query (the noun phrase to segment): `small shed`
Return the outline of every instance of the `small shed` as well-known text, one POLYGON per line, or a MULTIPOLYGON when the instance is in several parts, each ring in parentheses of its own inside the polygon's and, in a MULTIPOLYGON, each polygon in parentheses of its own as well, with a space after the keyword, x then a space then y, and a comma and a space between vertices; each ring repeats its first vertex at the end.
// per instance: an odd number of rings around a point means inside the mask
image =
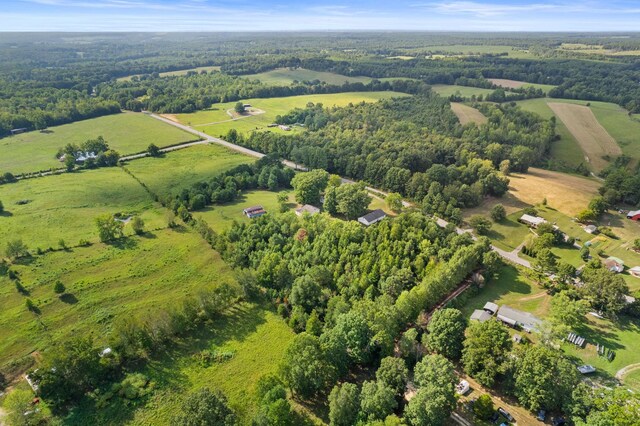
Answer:
POLYGON ((286 125, 280 125, 278 126, 281 130, 286 131, 290 131, 291 129, 291 127, 286 125))
POLYGON ((524 214, 520 217, 519 221, 531 227, 536 228, 537 228, 540 224, 548 222, 543 218, 526 214, 524 214))
POLYGON ((637 278, 640 278, 640 266, 636 266, 634 267, 629 269, 629 273, 633 276, 637 278))
POLYGON ((620 273, 624 271, 624 262, 620 259, 616 257, 612 256, 603 261, 607 269, 613 272, 620 273))
POLYGON ((361 223, 366 226, 369 226, 378 222, 382 220, 386 217, 386 215, 383 210, 379 209, 377 209, 359 218, 358 217, 358 222, 361 223))
POLYGON ((484 310, 475 309, 470 318, 470 320, 476 320, 474 321, 484 322, 492 318, 491 314, 484 310))
POLYGON ((490 302, 488 302, 484 305, 483 310, 488 312, 492 315, 496 313, 498 311, 499 307, 496 303, 490 302))
POLYGON ((584 227, 585 232, 586 232, 590 234, 596 234, 598 231, 596 226, 594 225, 588 225, 584 227))
POLYGON ((266 214, 266 211, 262 206, 258 205, 259 206, 255 206, 243 209, 243 214, 245 214, 250 219, 262 216, 262 215, 266 214))
POLYGON ((311 205, 305 204, 295 210, 296 215, 301 216, 305 215, 303 214, 315 215, 319 213, 320 213, 320 209, 316 207, 311 205))

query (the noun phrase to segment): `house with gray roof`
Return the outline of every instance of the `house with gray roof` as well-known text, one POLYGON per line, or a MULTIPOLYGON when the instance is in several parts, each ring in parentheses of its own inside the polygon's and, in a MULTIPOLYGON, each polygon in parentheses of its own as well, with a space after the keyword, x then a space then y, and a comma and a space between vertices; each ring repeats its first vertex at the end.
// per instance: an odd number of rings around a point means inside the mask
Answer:
POLYGON ((541 320, 530 313, 518 310, 503 304, 499 309, 497 313, 497 318, 504 323, 515 328, 522 328, 523 330, 528 332, 537 331, 543 321, 541 320))

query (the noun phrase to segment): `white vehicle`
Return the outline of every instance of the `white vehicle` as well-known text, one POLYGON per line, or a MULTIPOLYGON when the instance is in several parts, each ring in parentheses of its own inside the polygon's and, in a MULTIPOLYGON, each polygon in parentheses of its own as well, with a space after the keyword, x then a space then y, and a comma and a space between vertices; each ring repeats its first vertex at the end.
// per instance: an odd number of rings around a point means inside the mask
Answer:
POLYGON ((596 371, 596 368, 590 365, 583 365, 578 367, 577 366, 578 371, 582 374, 588 374, 592 373, 596 371))
POLYGON ((460 395, 464 395, 465 394, 469 391, 470 387, 469 383, 465 380, 461 380, 459 384, 456 387, 456 393, 460 395))

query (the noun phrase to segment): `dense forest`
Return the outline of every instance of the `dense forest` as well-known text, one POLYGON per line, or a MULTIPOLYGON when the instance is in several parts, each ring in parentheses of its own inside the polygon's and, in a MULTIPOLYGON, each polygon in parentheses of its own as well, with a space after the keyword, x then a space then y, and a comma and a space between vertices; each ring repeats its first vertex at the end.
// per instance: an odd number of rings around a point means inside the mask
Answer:
POLYGON ((273 153, 312 168, 323 168, 333 173, 364 181, 381 188, 404 195, 421 202, 430 192, 437 200, 429 200, 435 211, 454 218, 453 209, 478 205, 484 194, 501 196, 507 190, 508 180, 505 175, 512 171, 523 172, 544 158, 554 137, 554 122, 543 120, 510 104, 498 105, 486 104, 476 105, 490 121, 482 126, 460 126, 447 101, 437 96, 426 96, 397 99, 371 104, 364 103, 343 108, 326 109, 319 105, 310 105, 305 109, 298 109, 277 118, 282 123, 303 123, 309 131, 294 136, 256 131, 246 138, 232 131, 225 137, 230 141, 267 153, 273 153))

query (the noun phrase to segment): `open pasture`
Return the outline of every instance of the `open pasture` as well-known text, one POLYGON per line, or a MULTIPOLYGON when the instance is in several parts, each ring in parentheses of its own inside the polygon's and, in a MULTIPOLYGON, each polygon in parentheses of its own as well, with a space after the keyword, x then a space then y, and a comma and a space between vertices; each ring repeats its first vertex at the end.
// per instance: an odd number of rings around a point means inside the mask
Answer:
POLYGON ((549 205, 557 209, 561 212, 571 217, 586 208, 591 198, 597 194, 600 183, 593 179, 530 167, 527 174, 513 174, 509 176, 510 182, 509 194, 526 204, 534 205, 539 203, 546 198, 549 205))
MULTIPOLYGON (((215 71, 220 71, 220 66, 202 66, 204 67, 199 67, 187 69, 172 71, 158 73, 160 77, 176 76, 185 75, 189 72, 193 71, 199 73, 202 71, 210 72, 215 71)), ((138 77, 142 75, 131 75, 129 76, 121 77, 116 80, 119 81, 130 81, 134 77, 138 77)))
POLYGON ((326 107, 339 106, 345 106, 351 103, 368 102, 375 102, 382 99, 387 99, 395 97, 408 96, 407 94, 397 92, 385 91, 383 92, 351 92, 332 94, 307 95, 287 97, 255 99, 246 99, 241 101, 251 104, 255 108, 265 111, 264 114, 249 116, 231 122, 226 111, 234 107, 235 102, 217 104, 211 109, 188 114, 177 114, 173 117, 182 123, 190 125, 201 131, 214 136, 226 135, 229 130, 233 128, 242 133, 249 133, 255 130, 267 130, 280 133, 292 133, 301 129, 294 127, 292 131, 287 132, 277 128, 268 128, 267 126, 275 121, 276 116, 284 114, 295 108, 304 108, 309 102, 321 103, 326 107))
POLYGON ((454 85, 438 85, 440 84, 431 86, 433 91, 437 93, 441 96, 447 98, 453 95, 457 95, 462 97, 469 98, 474 95, 477 96, 481 95, 486 96, 494 91, 491 89, 454 85))
MULTIPOLYGON (((141 215, 148 229, 165 226, 163 213, 149 195, 134 179, 119 168, 105 168, 23 180, 10 184, 0 186, 0 197, 5 207, 5 212, 0 217, 0 249, 4 250, 7 242, 19 237, 30 249, 56 247, 62 238, 70 246, 78 244, 79 240, 97 241, 98 237, 94 221, 97 216, 108 213, 112 214, 141 215)), ((126 226, 126 231, 132 233, 126 226)))
POLYGON ((554 85, 541 84, 507 79, 492 78, 486 79, 498 86, 502 87, 506 89, 514 89, 524 87, 532 87, 543 90, 545 93, 554 88, 554 85))
POLYGON ((58 341, 76 335, 91 335, 99 342, 104 343, 114 321, 129 316, 144 316, 176 305, 177 301, 202 289, 211 288, 221 282, 233 280, 231 270, 197 233, 183 229, 152 231, 140 237, 132 237, 116 245, 95 244, 64 251, 50 252, 13 266, 28 294, 40 312, 36 315, 25 308, 25 299, 7 277, 0 277, 0 302, 3 314, 0 318, 0 365, 36 350, 41 351, 58 341), (53 292, 54 283, 59 280, 66 286, 66 296, 60 297, 53 292))
POLYGON ((124 167, 148 187, 151 191, 160 196, 175 194, 183 188, 187 188, 197 182, 209 179, 240 164, 251 163, 256 159, 217 145, 210 144, 206 145, 197 145, 167 153, 163 157, 155 158, 148 157, 129 162, 124 167))
POLYGON ((488 120, 480 111, 474 108, 461 103, 453 102, 451 104, 451 108, 458 118, 461 124, 464 125, 470 123, 474 123, 478 125, 485 124, 488 120))
POLYGON ((314 71, 302 68, 291 69, 289 68, 281 68, 257 74, 253 74, 242 76, 252 80, 259 80, 265 84, 280 86, 293 84, 295 80, 297 82, 318 80, 333 85, 341 85, 346 82, 353 83, 361 82, 366 84, 373 79, 369 77, 352 77, 329 72, 314 71))
POLYGON ((596 170, 600 171, 608 165, 608 161, 604 157, 615 157, 621 155, 622 151, 615 140, 599 122, 589 107, 574 104, 550 102, 549 106, 565 125, 575 138, 583 151, 586 157, 596 170))
POLYGON ((117 151, 122 155, 145 151, 151 142, 161 147, 194 140, 195 136, 140 113, 121 113, 49 128, 44 131, 34 131, 10 137, 0 139, 0 171, 7 171, 17 174, 47 170, 54 168, 63 168, 64 164, 54 158, 58 150, 69 143, 79 144, 89 139, 94 139, 99 136, 103 136, 111 148, 117 151))

